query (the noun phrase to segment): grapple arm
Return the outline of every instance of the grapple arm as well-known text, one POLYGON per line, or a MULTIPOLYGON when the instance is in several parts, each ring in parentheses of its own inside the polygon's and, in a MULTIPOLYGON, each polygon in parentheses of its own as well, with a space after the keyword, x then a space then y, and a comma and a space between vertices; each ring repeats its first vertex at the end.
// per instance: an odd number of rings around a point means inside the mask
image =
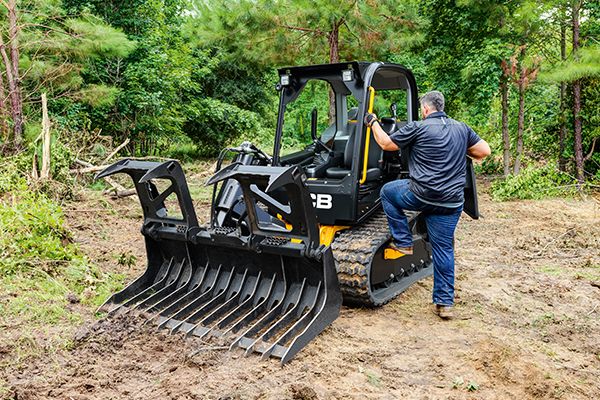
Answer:
POLYGON ((207 184, 233 179, 240 184, 247 213, 250 234, 242 234, 240 229, 220 226, 208 227, 199 226, 193 204, 181 166, 175 161, 160 163, 124 160, 110 166, 99 174, 98 178, 124 172, 132 178, 144 212, 142 233, 145 237, 148 262, 147 270, 126 288, 110 297, 101 308, 110 314, 130 312, 135 309, 147 312, 158 327, 206 338, 214 336, 229 340, 230 348, 242 347, 246 353, 259 352, 263 357, 274 356, 286 362, 338 317, 342 301, 331 248, 320 246, 317 219, 301 172, 296 168, 235 165, 221 169, 207 184), (260 219, 256 211, 257 207, 265 207, 270 214, 279 214, 293 227, 289 230, 260 219), (168 216, 163 201, 174 192, 177 196, 182 215, 181 220, 168 216), (167 179, 172 183, 161 194, 153 183, 154 179, 167 179))

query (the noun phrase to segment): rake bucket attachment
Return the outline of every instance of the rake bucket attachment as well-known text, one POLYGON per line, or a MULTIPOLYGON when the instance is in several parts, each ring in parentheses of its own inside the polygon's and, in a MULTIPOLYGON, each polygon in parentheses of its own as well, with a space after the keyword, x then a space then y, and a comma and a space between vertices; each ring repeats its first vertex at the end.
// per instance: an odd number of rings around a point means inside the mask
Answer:
POLYGON ((149 316, 148 322, 156 324, 160 328, 208 339, 215 336, 229 344, 230 349, 241 348, 248 354, 256 352, 264 357, 275 356, 285 363, 338 317, 342 300, 331 249, 319 245, 319 231, 310 196, 298 168, 267 167, 233 164, 216 173, 207 184, 230 180, 238 181, 246 207, 249 234, 242 234, 242 228, 221 226, 205 227, 199 226, 183 171, 175 160, 162 163, 124 160, 110 166, 100 173, 97 178, 125 172, 132 178, 143 209, 144 220, 141 232, 145 239, 148 263, 146 271, 124 289, 112 295, 99 309, 110 315, 138 310, 149 316), (259 220, 258 208, 272 215, 279 215, 293 226, 290 230, 278 224, 259 220), (170 215, 164 201, 171 196, 176 196, 181 215, 178 219, 170 215), (160 193, 156 181, 164 180, 170 185, 160 193))

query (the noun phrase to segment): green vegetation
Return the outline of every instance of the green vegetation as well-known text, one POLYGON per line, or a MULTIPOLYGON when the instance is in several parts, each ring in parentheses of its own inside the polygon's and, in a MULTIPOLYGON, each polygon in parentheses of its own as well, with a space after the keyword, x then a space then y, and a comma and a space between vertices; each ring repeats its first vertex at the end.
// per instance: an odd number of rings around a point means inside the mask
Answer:
MULTIPOLYGON (((553 196, 564 194, 553 190, 574 176, 580 190, 584 182, 600 181, 600 113, 596 103, 600 93, 600 7, 591 1, 482 1, 416 0, 376 2, 344 0, 333 5, 328 1, 212 0, 142 0, 130 2, 89 0, 42 1, 21 3, 10 1, 0 8, 4 18, 0 26, 8 56, 0 64, 0 145, 5 150, 23 149, 38 136, 41 125, 40 95, 47 92, 53 135, 70 138, 100 134, 116 143, 130 140, 121 155, 174 157, 185 161, 214 156, 224 147, 248 139, 269 151, 272 145, 278 94, 274 89, 277 67, 351 60, 378 60, 401 63, 414 71, 421 92, 435 88, 446 94, 448 114, 473 126, 495 151, 478 170, 483 173, 502 174, 507 181, 497 199, 530 198, 526 184, 533 180, 538 194, 553 196), (524 185, 516 179, 523 169, 527 175, 524 185), (550 165, 561 173, 556 175, 544 165, 550 165), (541 167, 540 177, 530 171, 541 167)), ((326 118, 327 98, 299 100, 287 118, 285 145, 290 151, 306 143, 311 108, 318 106, 320 119, 326 118)))
POLYGON ((124 276, 103 273, 81 253, 73 242, 70 234, 64 225, 64 214, 55 200, 41 190, 31 190, 26 181, 19 173, 17 167, 22 161, 18 158, 13 158, 4 162, 0 175, 0 282, 0 311, 1 319, 6 320, 18 315, 20 319, 38 326, 66 321, 76 321, 81 317, 67 307, 68 302, 76 300, 88 305, 96 306, 123 283, 124 276))
POLYGON ((558 171, 555 165, 549 164, 544 166, 538 166, 530 165, 523 170, 517 175, 510 174, 504 179, 495 181, 491 187, 491 193, 494 199, 499 200, 526 199, 542 199, 548 197, 575 196, 578 192, 576 179, 563 172, 558 171))

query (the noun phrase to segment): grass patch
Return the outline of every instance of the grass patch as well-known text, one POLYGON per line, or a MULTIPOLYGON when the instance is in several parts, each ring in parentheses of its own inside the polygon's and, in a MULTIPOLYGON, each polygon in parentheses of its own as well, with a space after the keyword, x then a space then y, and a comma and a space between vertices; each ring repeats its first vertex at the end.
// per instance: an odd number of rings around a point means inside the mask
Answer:
POLYGON ((8 167, 0 171, 0 339, 10 352, 10 356, 4 359, 2 367, 17 366, 26 359, 45 353, 51 353, 69 346, 72 331, 85 318, 81 311, 86 309, 71 303, 78 302, 90 308, 96 307, 112 293, 123 287, 126 275, 103 272, 82 254, 65 225, 63 209, 50 196, 29 186, 26 180, 16 174, 8 167), (18 330, 18 336, 12 336, 14 328, 18 330))
POLYGON ((544 266, 540 268, 539 267, 538 271, 549 275, 555 276, 559 276, 564 274, 565 273, 564 269, 561 268, 556 266, 544 266))
POLYGON ((538 272, 557 277, 561 276, 579 280, 600 281, 600 265, 584 265, 580 267, 567 269, 557 266, 552 266, 548 265, 537 269, 538 272))

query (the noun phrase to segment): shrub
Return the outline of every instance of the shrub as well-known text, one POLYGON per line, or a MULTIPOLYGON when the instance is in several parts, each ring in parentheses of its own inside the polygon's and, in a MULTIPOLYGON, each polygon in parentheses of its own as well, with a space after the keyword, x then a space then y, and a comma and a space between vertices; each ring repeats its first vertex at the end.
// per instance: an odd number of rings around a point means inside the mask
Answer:
POLYGON ((256 113, 213 99, 198 99, 185 107, 186 111, 187 119, 184 125, 184 132, 196 143, 198 143, 198 155, 202 157, 209 157, 217 155, 221 149, 234 142, 244 135, 254 135, 260 130, 261 126, 259 118, 256 113))
POLYGON ((558 170, 555 164, 549 164, 542 166, 530 165, 524 169, 517 175, 510 175, 505 178, 498 179, 491 185, 491 195, 494 200, 503 201, 515 199, 541 199, 551 197, 572 196, 578 193, 575 179, 569 175, 558 170))
POLYGON ((84 303, 96 305, 103 300, 107 293, 122 285, 124 277, 116 274, 104 274, 81 253, 64 224, 64 215, 60 206, 50 197, 41 191, 32 190, 24 177, 25 173, 17 168, 21 160, 16 157, 4 160, 0 172, 0 296, 8 294, 6 302, 0 303, 0 316, 19 315, 26 320, 47 323, 54 323, 64 319, 80 318, 66 307, 68 294, 81 295, 84 303))

